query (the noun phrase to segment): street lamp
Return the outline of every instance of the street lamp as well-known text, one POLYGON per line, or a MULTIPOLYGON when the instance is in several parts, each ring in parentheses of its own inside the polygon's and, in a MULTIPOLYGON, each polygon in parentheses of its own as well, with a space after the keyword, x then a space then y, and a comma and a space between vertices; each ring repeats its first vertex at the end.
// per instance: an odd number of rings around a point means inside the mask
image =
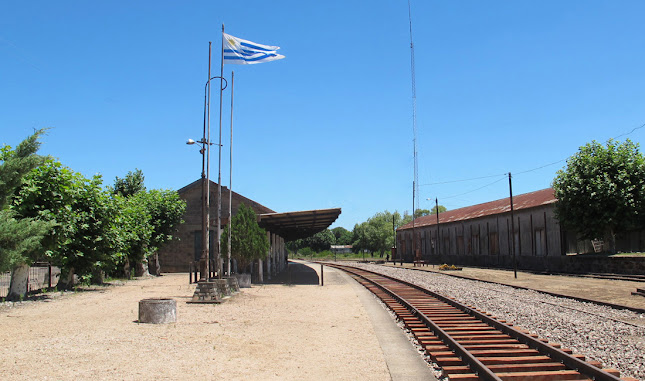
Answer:
POLYGON ((202 155, 202 172, 201 174, 202 184, 202 243, 200 261, 200 277, 199 281, 204 281, 208 280, 209 268, 209 250, 210 212, 209 181, 208 175, 206 169, 207 147, 213 144, 204 139, 195 142, 193 139, 189 139, 186 143, 188 145, 201 144, 200 152, 202 155))
MULTIPOLYGON (((197 141, 189 138, 186 143, 188 145, 201 144, 200 152, 202 155, 202 173, 201 177, 202 181, 202 250, 200 258, 200 277, 199 281, 208 281, 209 273, 210 233, 210 180, 209 176, 210 168, 210 146, 214 143, 211 143, 210 138, 210 83, 212 79, 221 78, 224 82, 222 90, 226 88, 227 84, 226 79, 218 76, 210 77, 210 59, 209 62, 209 78, 205 85, 204 120, 203 136, 201 140, 197 141)), ((220 254, 218 250, 218 264, 220 254)), ((222 270, 218 269, 218 275, 222 270)))

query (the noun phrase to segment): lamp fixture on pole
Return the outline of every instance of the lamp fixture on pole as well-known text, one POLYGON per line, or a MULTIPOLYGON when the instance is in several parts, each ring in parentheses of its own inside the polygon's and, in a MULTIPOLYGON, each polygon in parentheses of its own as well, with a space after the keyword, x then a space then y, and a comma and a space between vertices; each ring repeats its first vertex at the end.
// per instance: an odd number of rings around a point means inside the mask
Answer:
POLYGON ((226 88, 227 84, 227 80, 218 76, 210 77, 210 43, 209 46, 209 78, 205 85, 204 118, 203 138, 198 141, 189 138, 186 143, 188 145, 201 144, 200 152, 202 155, 202 172, 201 176, 202 184, 202 246, 200 258, 200 277, 199 282, 207 281, 210 275, 209 267, 210 251, 210 146, 214 144, 210 140, 210 83, 212 79, 219 78, 223 79, 223 85, 222 90, 226 88))
POLYGON ((189 138, 186 143, 188 145, 201 144, 200 152, 202 156, 202 171, 201 175, 202 193, 202 241, 200 260, 200 277, 199 281, 206 281, 208 278, 209 268, 208 264, 209 252, 209 207, 207 185, 209 181, 206 169, 206 154, 207 148, 213 143, 210 143, 205 139, 198 141, 189 138))

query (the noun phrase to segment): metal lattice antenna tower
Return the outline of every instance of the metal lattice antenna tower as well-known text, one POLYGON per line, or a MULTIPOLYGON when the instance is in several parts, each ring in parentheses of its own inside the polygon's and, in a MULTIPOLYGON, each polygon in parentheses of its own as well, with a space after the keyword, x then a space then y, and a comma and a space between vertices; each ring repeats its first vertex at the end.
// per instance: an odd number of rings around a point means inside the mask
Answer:
POLYGON ((418 180, 418 163, 417 140, 416 106, 416 90, 415 67, 414 45, 412 35, 412 28, 411 9, 410 0, 408 0, 409 20, 410 39, 411 57, 411 74, 412 88, 413 110, 413 152, 414 168, 413 191, 413 208, 412 212, 413 220, 414 222, 415 206, 418 207, 419 203, 419 194, 418 189, 419 185, 418 180))

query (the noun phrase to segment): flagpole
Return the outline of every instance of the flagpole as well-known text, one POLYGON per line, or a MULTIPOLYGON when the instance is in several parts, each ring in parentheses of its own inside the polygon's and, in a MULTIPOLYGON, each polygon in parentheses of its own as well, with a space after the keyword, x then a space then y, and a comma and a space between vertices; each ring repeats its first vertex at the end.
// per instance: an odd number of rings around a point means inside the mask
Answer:
POLYGON ((210 159, 210 89, 211 67, 211 41, 209 43, 208 81, 206 87, 207 93, 205 96, 204 135, 202 139, 202 255, 200 259, 200 281, 207 281, 210 274, 209 270, 210 250, 210 199, 209 186, 210 181, 209 177, 210 159), (204 178, 204 164, 206 164, 206 172, 204 178))
POLYGON ((232 254, 231 249, 232 245, 231 241, 232 233, 232 179, 233 141, 233 115, 234 93, 234 71, 232 71, 231 78, 231 101, 230 124, 230 168, 229 173, 230 177, 229 182, 229 197, 228 240, 228 257, 227 270, 228 276, 231 276, 231 256, 232 254))
POLYGON ((222 207, 221 196, 221 169, 222 147, 222 103, 223 81, 223 69, 224 65, 223 61, 224 57, 224 44, 223 42, 224 24, 222 24, 222 34, 221 57, 220 91, 219 124, 219 149, 218 172, 218 201, 217 224, 217 259, 218 279, 222 279, 221 243, 221 211, 222 207))
POLYGON ((416 103, 416 91, 415 68, 414 46, 412 36, 412 31, 411 8, 410 1, 408 1, 410 36, 411 60, 411 76, 412 86, 413 108, 412 118, 413 120, 413 167, 413 189, 412 196, 413 194, 412 211, 412 235, 413 261, 418 260, 417 255, 415 227, 415 221, 416 217, 415 212, 415 202, 417 207, 419 206, 418 177, 418 166, 417 143, 416 103))

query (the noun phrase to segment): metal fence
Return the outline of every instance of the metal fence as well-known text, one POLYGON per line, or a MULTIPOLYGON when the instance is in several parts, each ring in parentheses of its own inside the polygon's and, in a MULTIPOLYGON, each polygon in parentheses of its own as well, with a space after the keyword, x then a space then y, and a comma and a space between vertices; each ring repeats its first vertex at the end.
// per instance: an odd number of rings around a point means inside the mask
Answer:
MULTIPOLYGON (((39 264, 41 263, 30 266, 28 278, 28 292, 49 288, 56 285, 60 274, 60 270, 59 268, 46 263, 39 264)), ((7 297, 9 290, 11 278, 11 272, 6 272, 4 273, 0 273, 0 298, 7 297)))
MULTIPOLYGON (((200 261, 190 261, 189 264, 189 284, 196 283, 201 278, 200 265, 200 261)), ((216 267, 216 260, 209 260, 209 273, 207 279, 215 278, 217 276, 216 267)))

